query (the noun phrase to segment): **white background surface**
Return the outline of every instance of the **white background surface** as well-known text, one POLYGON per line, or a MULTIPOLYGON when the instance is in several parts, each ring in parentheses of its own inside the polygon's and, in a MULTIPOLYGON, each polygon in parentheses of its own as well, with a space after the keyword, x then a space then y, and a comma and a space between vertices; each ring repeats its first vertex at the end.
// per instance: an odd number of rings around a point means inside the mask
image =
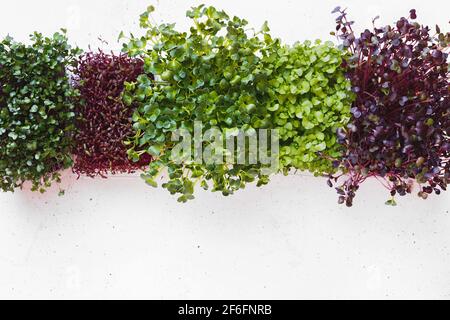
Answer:
MULTIPOLYGON (((165 190, 148 188, 138 177, 115 177, 108 180, 75 179, 70 173, 65 173, 63 185, 67 195, 58 198, 56 187, 44 195, 21 191, 14 194, 0 194, 0 298, 80 298, 213 299, 220 298, 251 299, 350 298, 450 298, 450 193, 424 201, 413 196, 398 199, 399 207, 385 207, 386 191, 376 182, 366 183, 357 196, 352 209, 336 205, 336 193, 326 186, 325 180, 304 175, 276 176, 269 185, 261 189, 251 186, 229 198, 198 190, 196 200, 184 205, 178 203, 165 190)), ((179 24, 180 29, 188 26, 184 11, 200 1, 126 1, 112 0, 32 1, 2 1, 0 16, 0 35, 8 33, 22 41, 35 29, 49 34, 61 27, 68 28, 71 41, 83 48, 101 46, 106 50, 120 48, 116 41, 119 31, 136 31, 139 14, 151 3, 157 6, 156 19, 179 24), (102 44, 97 37, 106 40, 110 45, 102 44)), ((416 7, 420 21, 433 26, 437 23, 448 30, 450 6, 443 1, 351 1, 223 0, 206 2, 249 20, 251 25, 258 27, 267 19, 274 34, 289 42, 317 38, 332 39, 329 33, 334 27, 334 19, 330 12, 336 5, 347 5, 359 28, 370 25, 371 17, 381 15, 380 23, 389 23, 416 7)))

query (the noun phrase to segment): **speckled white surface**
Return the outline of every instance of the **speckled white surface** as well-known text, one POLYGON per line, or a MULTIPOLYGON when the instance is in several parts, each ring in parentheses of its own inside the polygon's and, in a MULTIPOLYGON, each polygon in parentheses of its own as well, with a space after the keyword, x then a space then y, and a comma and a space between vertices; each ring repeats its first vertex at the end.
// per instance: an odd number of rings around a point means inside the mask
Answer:
MULTIPOLYGON (((178 204, 165 190, 148 188, 138 177, 115 177, 108 180, 77 179, 67 172, 62 183, 67 194, 59 198, 57 187, 43 195, 21 192, 0 195, 0 298, 175 298, 179 299, 252 298, 258 299, 341 298, 450 298, 450 193, 424 201, 412 197, 399 199, 399 205, 394 208, 385 206, 386 192, 375 182, 368 182, 358 194, 354 208, 349 209, 337 205, 334 191, 328 188, 324 180, 306 175, 276 176, 269 185, 261 189, 251 186, 229 198, 205 192, 198 192, 196 200, 184 205, 178 204)), ((18 0, 3 2, 0 14, 0 34, 9 33, 22 41, 34 29, 48 33, 65 26, 72 40, 82 47, 101 45, 98 36, 110 43, 104 49, 120 47, 115 41, 120 30, 131 31, 137 28, 137 16, 151 1, 90 0, 68 1, 31 1, 18 0)), ((379 13, 386 23, 416 7, 420 20, 433 25, 437 22, 447 27, 449 5, 441 1, 372 1, 312 1, 222 1, 205 1, 244 17, 257 27, 268 19, 274 33, 290 42, 318 37, 329 39, 328 33, 333 27, 333 18, 329 13, 337 4, 348 5, 353 17, 362 25, 379 13)), ((187 26, 184 11, 197 1, 154 1, 158 9, 157 19, 178 22, 181 28, 187 26)))

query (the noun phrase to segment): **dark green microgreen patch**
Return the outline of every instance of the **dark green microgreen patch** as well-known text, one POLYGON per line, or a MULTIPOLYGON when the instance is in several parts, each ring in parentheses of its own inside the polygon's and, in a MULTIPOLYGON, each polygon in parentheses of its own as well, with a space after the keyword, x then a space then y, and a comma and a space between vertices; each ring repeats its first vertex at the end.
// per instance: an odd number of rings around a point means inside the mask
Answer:
MULTIPOLYGON (((402 17, 393 25, 378 27, 374 26, 371 30, 367 29, 358 36, 352 30, 353 22, 348 20, 346 12, 338 7, 334 12, 338 13, 336 31, 344 49, 350 52, 345 65, 354 90, 357 97, 352 106, 352 119, 349 125, 338 133, 339 142, 345 147, 346 153, 338 165, 343 169, 345 181, 336 188, 339 194, 339 202, 351 206, 356 192, 361 184, 369 177, 375 177, 382 182, 392 196, 411 193, 415 184, 420 185, 418 195, 425 200, 432 193, 438 194, 446 189, 450 179, 450 94, 448 60, 450 33, 443 34, 438 26, 433 30, 416 22, 416 10, 411 10, 408 18, 402 17)), ((392 198, 386 204, 396 205, 392 198)), ((339 177, 332 177, 336 182, 339 177)))
POLYGON ((32 190, 44 192, 45 188, 49 187, 52 181, 59 181, 59 170, 70 167, 72 163, 70 152, 72 139, 74 114, 73 99, 79 94, 71 87, 66 71, 71 69, 80 50, 70 46, 64 30, 60 33, 56 33, 51 37, 45 37, 38 33, 31 35, 31 45, 16 42, 9 36, 0 42, 0 188, 5 191, 12 191, 17 187, 21 187, 26 180, 32 182, 32 190))

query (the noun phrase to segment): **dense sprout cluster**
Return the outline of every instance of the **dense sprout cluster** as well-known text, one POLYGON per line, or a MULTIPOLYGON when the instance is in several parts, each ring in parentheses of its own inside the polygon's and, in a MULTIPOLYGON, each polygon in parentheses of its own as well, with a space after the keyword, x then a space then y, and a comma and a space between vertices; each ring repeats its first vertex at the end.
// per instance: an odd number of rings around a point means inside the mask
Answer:
POLYGON ((10 37, 6 37, 0 44, 0 188, 5 191, 12 191, 17 187, 21 187, 25 181, 30 181, 34 190, 44 191, 54 180, 59 181, 58 171, 71 165, 71 150, 74 114, 74 107, 73 100, 77 96, 77 92, 70 84, 65 70, 71 68, 79 51, 69 47, 64 29, 62 33, 56 33, 51 37, 44 37, 38 33, 31 35, 31 45, 16 42, 10 37))
POLYGON ((261 129, 280 129, 281 160, 276 169, 286 171, 291 167, 310 170, 315 173, 332 172, 330 157, 339 156, 339 148, 336 143, 335 130, 348 122, 351 96, 350 85, 339 67, 343 53, 330 43, 298 44, 292 47, 286 46, 270 36, 267 24, 258 32, 249 32, 246 20, 230 16, 211 7, 200 6, 188 11, 187 16, 194 21, 189 33, 177 32, 172 24, 154 25, 148 19, 153 7, 141 16, 141 27, 147 30, 145 38, 131 38, 125 49, 128 54, 141 56, 145 62, 145 74, 139 77, 136 82, 128 84, 123 99, 128 104, 137 103, 138 107, 133 117, 136 136, 131 140, 130 157, 137 160, 145 152, 156 158, 143 178, 151 185, 156 185, 155 179, 165 167, 169 171, 169 181, 162 185, 173 194, 181 194, 179 201, 185 201, 193 198, 194 185, 198 181, 206 189, 212 184, 213 190, 228 195, 245 186, 247 182, 258 181, 258 185, 266 184, 269 178, 262 164, 239 164, 226 162, 222 164, 209 164, 186 161, 180 164, 171 160, 174 144, 171 140, 173 131, 182 128, 193 134, 194 121, 201 121, 205 130, 216 127, 223 131, 236 132, 239 128, 249 133, 261 129), (156 74, 158 81, 152 81, 146 74, 156 74))
POLYGON ((374 19, 371 28, 356 34, 345 10, 336 7, 336 29, 333 33, 341 42, 340 46, 318 40, 288 45, 272 37, 266 21, 258 32, 247 21, 201 4, 186 13, 192 24, 187 32, 178 31, 173 24, 156 24, 151 15, 154 9, 151 5, 140 17, 141 37, 130 36, 121 54, 107 54, 101 51, 84 53, 70 47, 64 30, 48 38, 34 32, 29 46, 7 37, 0 42, 0 190, 11 191, 29 181, 33 190, 45 191, 53 181, 60 181, 59 170, 72 166, 73 173, 92 177, 143 170, 141 176, 147 184, 156 187, 161 175, 168 174, 162 185, 182 203, 192 199, 196 185, 228 196, 254 182, 259 186, 267 184, 272 173, 301 170, 328 177, 328 185, 337 189, 340 204, 352 205, 360 185, 368 178, 376 178, 387 188, 391 198, 385 203, 395 205, 395 196, 416 192, 423 199, 446 190, 450 181, 450 102, 449 67, 450 33, 441 32, 439 25, 432 29, 416 22, 417 15, 414 9, 391 26, 377 27, 374 19))
POLYGON ((142 167, 143 163, 150 162, 150 157, 144 158, 134 162, 128 159, 127 148, 123 141, 133 134, 131 119, 133 109, 122 102, 121 96, 126 82, 134 81, 143 71, 143 63, 141 59, 131 58, 124 54, 117 55, 100 52, 89 52, 80 57, 75 73, 76 81, 76 87, 80 92, 80 100, 76 107, 76 126, 77 130, 73 152, 75 157, 73 171, 78 174, 83 174, 93 177, 98 175, 103 176, 109 173, 129 173, 142 167))
MULTIPOLYGON (((345 182, 336 188, 340 195, 339 202, 351 206, 356 191, 361 183, 369 177, 377 177, 389 190, 392 196, 397 194, 401 196, 412 192, 414 181, 420 185, 419 196, 425 199, 431 193, 437 194, 446 189, 450 179, 450 95, 448 61, 450 33, 444 34, 436 25, 436 33, 414 21, 416 17, 416 11, 411 9, 409 18, 401 17, 394 26, 375 27, 371 30, 366 29, 358 38, 352 29, 353 22, 347 20, 347 13, 337 7, 338 16, 336 29, 345 49, 352 55, 345 61, 356 98, 351 110, 352 120, 345 130, 339 130, 338 134, 339 142, 345 147, 346 152, 340 163, 345 173, 345 182)), ((387 204, 395 204, 393 197, 387 204)))
POLYGON ((169 173, 169 180, 162 185, 173 194, 180 194, 179 201, 184 201, 193 198, 194 184, 198 180, 204 188, 208 188, 207 180, 212 181, 214 190, 227 195, 242 187, 247 182, 259 179, 261 184, 267 183, 267 178, 257 166, 218 164, 205 165, 188 160, 182 163, 176 163, 171 160, 172 149, 175 143, 171 141, 172 132, 180 128, 194 132, 194 121, 201 121, 203 125, 203 132, 210 128, 265 127, 270 126, 270 114, 263 108, 259 107, 267 96, 263 88, 257 82, 262 83, 266 77, 263 70, 259 69, 260 61, 258 55, 265 44, 258 36, 249 37, 245 31, 247 22, 236 17, 231 19, 226 13, 202 6, 193 9, 186 14, 195 22, 188 34, 176 31, 173 24, 153 25, 148 18, 152 8, 141 16, 141 27, 147 30, 147 37, 131 39, 126 49, 129 55, 141 55, 145 63, 145 75, 140 76, 136 83, 128 85, 124 97, 124 101, 137 103, 138 107, 133 117, 136 134, 129 151, 132 159, 147 153, 156 158, 144 178, 148 184, 155 185, 154 179, 160 174, 161 170, 167 168, 169 173), (155 74, 159 81, 152 81, 146 74, 155 74), (222 36, 218 34, 222 32, 227 32, 222 36))
POLYGON ((345 77, 344 71, 341 67, 344 52, 335 47, 331 42, 322 43, 318 40, 313 44, 308 41, 302 44, 298 43, 293 46, 282 46, 277 40, 272 44, 263 59, 264 67, 268 74, 268 92, 270 97, 266 107, 272 114, 273 126, 279 130, 281 149, 280 156, 281 166, 285 171, 291 167, 302 170, 306 170, 319 175, 332 172, 336 169, 332 165, 334 159, 339 158, 342 153, 342 146, 337 143, 336 130, 345 127, 350 118, 350 105, 353 100, 350 83, 345 77))

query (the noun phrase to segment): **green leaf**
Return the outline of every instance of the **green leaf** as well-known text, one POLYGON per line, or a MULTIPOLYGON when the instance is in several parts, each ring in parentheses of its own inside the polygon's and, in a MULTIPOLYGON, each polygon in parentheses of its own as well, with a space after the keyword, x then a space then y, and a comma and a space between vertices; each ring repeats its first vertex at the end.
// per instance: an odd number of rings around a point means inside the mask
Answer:
POLYGON ((125 38, 125 35, 123 31, 122 30, 119 34, 118 39, 118 41, 123 40, 121 39, 125 38))
POLYGON ((152 187, 157 188, 158 186, 157 182, 151 178, 146 178, 145 181, 146 184, 152 187))
POLYGON ((390 199, 385 202, 386 205, 391 206, 397 206, 397 204, 394 198, 390 199))
POLYGON ((277 104, 272 105, 274 106, 270 106, 267 108, 268 110, 273 112, 278 110, 280 107, 281 106, 277 103, 277 104))
POLYGON ((8 133, 8 136, 14 140, 15 140, 19 137, 18 136, 15 132, 12 132, 8 133))
POLYGON ((268 25, 268 23, 269 22, 265 21, 261 29, 261 31, 266 33, 270 31, 270 29, 268 25))
POLYGON ((151 155, 155 157, 159 156, 161 153, 162 147, 159 145, 151 145, 147 150, 147 152, 151 155))

